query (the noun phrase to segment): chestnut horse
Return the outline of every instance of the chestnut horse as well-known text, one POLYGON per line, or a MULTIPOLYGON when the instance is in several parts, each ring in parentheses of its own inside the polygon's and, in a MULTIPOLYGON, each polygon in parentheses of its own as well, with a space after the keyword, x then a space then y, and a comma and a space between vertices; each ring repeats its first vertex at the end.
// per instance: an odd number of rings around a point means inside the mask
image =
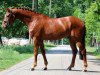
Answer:
POLYGON ((85 22, 83 22, 78 18, 71 16, 59 18, 51 18, 43 14, 35 12, 35 11, 25 8, 7 8, 6 11, 7 11, 5 15, 4 19, 2 23, 2 27, 5 28, 6 28, 12 25, 13 22, 17 19, 21 20, 21 21, 27 25, 29 31, 29 35, 30 35, 34 42, 34 62, 31 70, 35 70, 34 69, 37 65, 37 61, 38 49, 40 46, 41 51, 44 61, 45 66, 44 69, 45 71, 47 68, 48 62, 46 57, 45 52, 43 40, 55 40, 60 39, 66 37, 68 37, 70 44, 70 45, 72 49, 72 54, 73 54, 71 63, 69 67, 68 66, 68 70, 71 70, 72 67, 74 67, 76 55, 78 50, 77 49, 76 44, 79 48, 79 51, 84 64, 84 71, 88 71, 86 70, 87 66, 87 60, 86 56, 85 39, 86 29, 84 23, 85 22))

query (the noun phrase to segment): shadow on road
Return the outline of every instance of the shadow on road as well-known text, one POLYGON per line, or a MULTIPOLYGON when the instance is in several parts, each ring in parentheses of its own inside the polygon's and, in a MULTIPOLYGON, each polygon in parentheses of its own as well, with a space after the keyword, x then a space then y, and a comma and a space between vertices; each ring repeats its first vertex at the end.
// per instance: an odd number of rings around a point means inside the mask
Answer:
POLYGON ((65 49, 67 50, 49 50, 45 53, 50 54, 72 54, 72 52, 73 51, 69 50, 65 49))
POLYGON ((64 46, 66 45, 60 45, 47 51, 46 54, 72 54, 72 51, 69 45, 64 46))
MULTIPOLYGON (((60 72, 61 71, 66 71, 66 72, 70 71, 66 69, 49 69, 45 70, 41 69, 36 69, 32 72, 37 71, 56 71, 54 72, 59 71, 60 72)), ((83 73, 96 73, 94 74, 99 73, 100 73, 100 71, 90 70, 89 70, 86 72, 83 73)), ((84 72, 81 70, 75 69, 77 70, 73 69, 75 70, 70 70, 72 72, 75 72, 73 71, 78 72, 84 72)), ((29 69, 28 69, 28 70, 32 71, 29 69)), ((26 69, 25 68, 25 70, 26 70, 26 69)))
POLYGON ((89 72, 94 73, 100 73, 100 71, 87 71, 87 73, 91 73, 89 72))
POLYGON ((100 65, 100 60, 99 59, 91 58, 93 59, 88 59, 88 62, 90 62, 94 63, 98 65, 100 65))
MULTIPOLYGON (((100 73, 100 71, 97 71, 93 70, 95 71, 91 70, 93 71, 87 70, 86 74, 87 73, 100 73)), ((72 71, 83 72, 82 70, 70 70, 72 71)))

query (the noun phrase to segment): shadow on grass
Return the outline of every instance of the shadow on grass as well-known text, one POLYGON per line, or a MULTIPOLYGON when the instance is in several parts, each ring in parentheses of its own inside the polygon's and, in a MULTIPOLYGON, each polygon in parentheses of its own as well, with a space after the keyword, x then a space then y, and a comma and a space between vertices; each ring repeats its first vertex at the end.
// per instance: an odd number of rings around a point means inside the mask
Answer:
MULTIPOLYGON (((6 46, 8 45, 2 46, 1 45, 0 50, 5 50, 10 51, 8 50, 12 51, 15 51, 21 54, 23 53, 32 54, 34 53, 34 48, 33 43, 32 45, 22 46, 16 45, 6 46)), ((47 50, 51 48, 52 47, 56 47, 53 45, 47 45, 49 44, 45 45, 45 49, 47 50)), ((41 52, 39 47, 39 51, 38 49, 39 53, 41 52)))
POLYGON ((20 53, 20 54, 24 53, 28 53, 32 54, 33 52, 33 48, 35 48, 31 45, 27 45, 29 46, 17 46, 13 49, 16 51, 20 53))
MULTIPOLYGON (((24 46, 19 46, 14 49, 20 53, 32 53, 33 55, 34 51, 34 48, 33 43, 32 45, 24 46)), ((45 50, 47 50, 53 47, 55 47, 55 45, 49 44, 45 44, 45 50)), ((41 52, 40 47, 38 51, 40 54, 41 52)))
POLYGON ((9 46, 5 45, 6 46, 2 46, 1 45, 0 50, 5 51, 15 51, 21 54, 24 53, 33 53, 33 50, 34 46, 33 45, 21 46, 17 45, 13 45, 9 46))

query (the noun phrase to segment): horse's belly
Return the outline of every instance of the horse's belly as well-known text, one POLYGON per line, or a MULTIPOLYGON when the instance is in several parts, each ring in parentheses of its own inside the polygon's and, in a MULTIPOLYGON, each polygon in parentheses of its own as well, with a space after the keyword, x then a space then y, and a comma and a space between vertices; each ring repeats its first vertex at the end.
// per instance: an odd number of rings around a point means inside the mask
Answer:
POLYGON ((44 40, 55 40, 60 39, 66 37, 70 36, 69 35, 68 33, 61 33, 57 34, 53 34, 45 35, 44 38, 43 36, 44 40))
POLYGON ((69 27, 62 27, 59 25, 56 26, 55 24, 54 27, 53 27, 46 29, 45 28, 44 36, 43 36, 45 40, 55 40, 63 38, 69 36, 70 32, 70 31, 69 27))

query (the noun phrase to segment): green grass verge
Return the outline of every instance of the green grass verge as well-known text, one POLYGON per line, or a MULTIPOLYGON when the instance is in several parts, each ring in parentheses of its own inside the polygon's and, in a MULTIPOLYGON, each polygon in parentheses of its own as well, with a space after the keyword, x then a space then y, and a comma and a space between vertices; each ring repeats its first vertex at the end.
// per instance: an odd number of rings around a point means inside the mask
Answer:
POLYGON ((30 57, 33 55, 28 52, 26 53, 27 52, 24 52, 29 50, 30 52, 30 49, 29 46, 25 48, 22 48, 25 46, 3 46, 5 47, 0 47, 0 71, 8 68, 9 67, 10 67, 15 64, 30 57), (28 47, 29 49, 27 49, 28 47))
MULTIPOLYGON (((18 46, 12 45, 14 46, 3 46, 5 47, 1 46, 0 49, 0 71, 4 70, 14 65, 15 64, 19 63, 17 62, 21 62, 21 61, 33 56, 33 45, 25 46, 18 46)), ((54 47, 54 45, 49 44, 45 44, 45 46, 46 50, 51 49, 49 48, 54 47)), ((40 50, 39 49, 39 51, 40 51, 40 50)))
POLYGON ((100 46, 97 51, 96 47, 91 47, 87 46, 86 49, 87 49, 87 53, 93 55, 97 57, 97 59, 100 59, 100 46))

